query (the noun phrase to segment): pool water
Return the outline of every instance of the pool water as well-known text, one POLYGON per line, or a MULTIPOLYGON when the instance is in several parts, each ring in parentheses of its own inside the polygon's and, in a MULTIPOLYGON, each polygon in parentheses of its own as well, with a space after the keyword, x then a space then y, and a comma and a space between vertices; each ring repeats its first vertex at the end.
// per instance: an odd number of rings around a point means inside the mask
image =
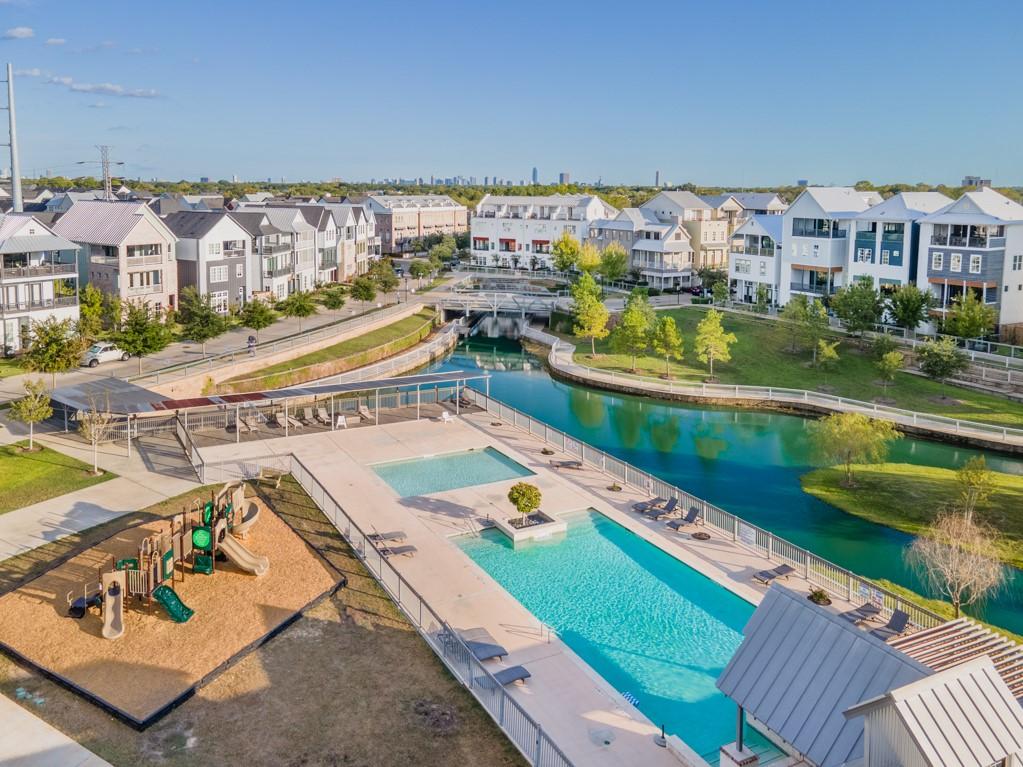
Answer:
MULTIPOLYGON (((512 547, 504 534, 494 530, 455 539, 460 548, 534 615, 554 628, 563 641, 617 691, 635 696, 638 708, 655 724, 678 736, 706 759, 716 764, 718 747, 735 740, 736 705, 715 688, 715 682, 742 639, 741 631, 754 609, 752 605, 598 512, 584 511, 562 516, 569 523, 566 535, 512 547)), ((774 750, 758 733, 748 732, 750 746, 765 754, 774 750)))
POLYGON ((494 448, 489 447, 439 455, 375 464, 370 468, 402 497, 417 496, 533 475, 531 471, 494 448))

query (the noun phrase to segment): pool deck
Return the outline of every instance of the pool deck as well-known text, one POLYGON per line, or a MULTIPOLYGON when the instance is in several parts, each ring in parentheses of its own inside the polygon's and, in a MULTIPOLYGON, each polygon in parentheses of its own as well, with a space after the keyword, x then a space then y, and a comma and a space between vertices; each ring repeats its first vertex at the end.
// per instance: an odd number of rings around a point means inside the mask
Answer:
MULTIPOLYGON (((594 469, 553 470, 549 462, 565 455, 542 456, 543 441, 510 425, 492 427, 493 415, 478 411, 445 423, 429 420, 382 424, 375 428, 320 433, 201 449, 205 461, 236 460, 275 454, 295 454, 365 531, 403 530, 418 551, 415 557, 391 559, 396 568, 450 625, 458 629, 485 628, 509 650, 509 656, 492 668, 524 664, 533 675, 524 686, 512 686, 512 694, 577 765, 678 765, 678 759, 652 742, 659 730, 555 636, 551 637, 539 621, 458 548, 450 537, 470 532, 486 522, 488 516, 510 517, 515 513, 505 496, 516 479, 402 499, 368 467, 373 463, 492 446, 537 473, 531 480, 543 492, 543 510, 554 515, 592 507, 755 605, 767 590, 753 583, 750 576, 774 564, 713 531, 711 541, 701 542, 668 530, 663 522, 649 522, 630 511, 632 504, 645 499, 641 490, 626 485, 620 493, 606 490, 611 478, 594 469), (600 735, 609 730, 615 737, 609 746, 602 745, 600 735)), ((784 583, 797 591, 810 587, 795 575, 784 583)), ((849 606, 836 602, 832 609, 845 609, 849 606)))

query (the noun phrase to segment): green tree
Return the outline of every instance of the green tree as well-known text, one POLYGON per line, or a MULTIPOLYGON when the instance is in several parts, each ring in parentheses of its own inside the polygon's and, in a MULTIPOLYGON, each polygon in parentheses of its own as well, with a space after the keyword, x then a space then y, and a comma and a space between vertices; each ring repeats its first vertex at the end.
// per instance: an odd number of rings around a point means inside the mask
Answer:
POLYGON ((911 283, 897 287, 888 297, 886 308, 894 323, 898 326, 913 332, 928 316, 929 310, 935 306, 935 299, 930 291, 922 290, 911 283))
POLYGON ((903 368, 904 362, 904 356, 901 352, 892 350, 884 354, 877 360, 875 364, 881 377, 884 393, 887 394, 887 388, 894 380, 897 373, 903 368))
POLYGON ((727 362, 731 359, 730 348, 737 340, 735 334, 724 330, 721 320, 723 315, 718 311, 711 308, 697 326, 694 346, 699 360, 709 364, 710 379, 714 377, 713 369, 715 360, 723 362, 727 362))
POLYGON ((221 335, 228 330, 227 319, 213 309, 211 300, 209 295, 199 295, 194 287, 188 286, 181 291, 179 298, 179 306, 178 319, 182 326, 182 333, 184 337, 201 344, 202 354, 206 355, 206 342, 221 335))
POLYGON ((338 285, 334 285, 324 290, 321 297, 321 301, 323 305, 327 310, 337 312, 345 306, 346 298, 344 289, 338 285))
POLYGON ((25 396, 13 402, 10 407, 11 416, 15 419, 28 425, 30 430, 28 451, 34 451, 34 425, 52 416, 53 412, 50 397, 41 379, 24 381, 25 396))
POLYGON ((842 464, 845 468, 845 486, 853 487, 852 465, 856 463, 880 463, 885 459, 890 443, 901 436, 893 424, 887 421, 872 419, 860 413, 836 413, 825 417, 811 424, 811 437, 817 454, 824 462, 842 464))
POLYGON ((370 268, 368 273, 379 291, 386 293, 392 291, 398 286, 398 279, 396 275, 389 259, 382 259, 374 262, 370 268))
POLYGON ((967 518, 971 518, 976 510, 984 506, 995 488, 995 475, 986 465, 986 458, 982 455, 969 458, 957 471, 957 480, 960 490, 959 506, 967 518))
POLYGON ((599 269, 601 262, 601 257, 599 252, 595 246, 590 243, 585 243, 580 248, 576 263, 578 269, 591 274, 599 269))
POLYGON ((805 333, 808 311, 808 301, 806 295, 798 294, 792 296, 782 309, 779 317, 784 321, 779 323, 775 326, 787 337, 789 344, 789 351, 793 353, 797 351, 799 343, 805 333))
POLYGON ((299 332, 302 332, 302 320, 316 313, 316 305, 311 294, 307 291, 295 291, 277 304, 277 310, 286 317, 290 317, 297 318, 299 323, 299 332))
POLYGON ((87 340, 94 340, 102 330, 103 322, 103 294, 93 284, 87 284, 79 290, 79 319, 77 328, 80 336, 87 340))
POLYGON ((599 272, 605 281, 612 282, 620 280, 626 275, 628 269, 628 255, 623 246, 617 242, 612 242, 601 251, 600 258, 599 272))
POLYGON ((576 266, 579 256, 581 248, 579 241, 566 231, 563 231, 555 240, 551 246, 552 261, 555 270, 565 272, 570 270, 576 266))
POLYGON ((366 276, 361 276, 354 279, 352 285, 350 292, 353 299, 365 302, 371 302, 375 300, 376 296, 376 286, 372 279, 366 276))
POLYGON ((879 360, 890 352, 897 350, 897 344, 888 334, 881 334, 875 338, 871 346, 871 353, 875 360, 879 360))
POLYGON ((916 350, 920 370, 928 377, 941 383, 943 395, 944 396, 947 379, 969 368, 969 362, 966 356, 957 347, 953 339, 949 337, 943 337, 936 340, 926 342, 918 346, 916 350))
POLYGON ((264 301, 257 299, 252 299, 245 304, 240 313, 239 319, 244 327, 255 330, 257 341, 259 336, 259 332, 274 323, 277 317, 274 311, 264 301))
POLYGON ((727 272, 719 268, 711 267, 702 267, 697 273, 701 285, 704 290, 713 292, 714 286, 720 282, 725 282, 727 285, 727 272))
POLYGON ((573 300, 572 311, 573 321, 573 334, 580 338, 589 338, 591 342, 591 356, 595 356, 595 340, 606 338, 609 333, 608 326, 609 312, 601 300, 601 291, 591 274, 584 272, 571 288, 573 300))
POLYGON ((871 279, 856 280, 852 285, 840 288, 832 299, 831 306, 837 317, 843 322, 845 327, 850 333, 862 336, 865 331, 872 330, 881 320, 885 306, 884 300, 875 288, 871 279))
POLYGON ((724 305, 727 301, 729 297, 729 289, 726 281, 719 281, 714 283, 712 291, 713 300, 715 304, 724 305))
POLYGON ((654 351, 665 358, 665 378, 670 378, 670 361, 673 359, 677 361, 682 361, 684 347, 683 340, 679 332, 674 318, 664 315, 659 318, 654 327, 651 336, 651 345, 654 351))
POLYGON ((120 325, 124 315, 123 303, 118 295, 114 294, 103 294, 103 308, 102 312, 104 328, 115 333, 120 329, 120 325))
POLYGON ((21 366, 29 372, 51 374, 51 387, 55 386, 55 374, 71 371, 79 365, 83 349, 83 340, 75 331, 74 323, 69 319, 59 320, 54 317, 49 317, 44 320, 32 323, 29 332, 28 343, 21 356, 21 366))
POLYGON ((421 286, 422 279, 430 275, 433 270, 431 265, 427 262, 419 260, 416 260, 410 263, 409 270, 410 276, 418 280, 421 286))
POLYGON ((839 343, 838 341, 829 342, 824 339, 820 339, 818 343, 817 356, 816 354, 818 368, 824 373, 824 383, 827 387, 827 374, 836 366, 840 359, 837 350, 839 343))
POLYGON ((523 482, 518 482, 509 489, 507 496, 509 501, 523 517, 527 516, 537 509, 538 509, 542 501, 542 495, 540 489, 534 485, 523 482))
POLYGON ((139 363, 139 374, 141 374, 143 357, 163 350, 172 340, 171 331, 148 303, 127 302, 119 329, 114 335, 114 341, 119 348, 130 355, 138 357, 139 363))
POLYGON ((994 308, 985 304, 978 299, 974 291, 968 290, 955 301, 946 318, 943 329, 947 333, 966 339, 981 338, 987 335, 995 324, 997 316, 994 308))
POLYGON ((815 368, 817 364, 817 354, 819 350, 819 343, 828 331, 829 325, 829 320, 826 308, 818 298, 807 303, 805 315, 803 319, 802 329, 813 351, 812 364, 815 368))
POLYGON ((766 285, 758 282, 755 295, 755 309, 757 313, 763 314, 767 313, 769 306, 769 290, 766 285))
POLYGON ((611 331, 610 338, 611 347, 617 353, 630 355, 632 359, 631 371, 636 372, 636 357, 649 347, 650 333, 654 319, 654 314, 645 293, 638 289, 634 289, 630 296, 615 328, 611 331))

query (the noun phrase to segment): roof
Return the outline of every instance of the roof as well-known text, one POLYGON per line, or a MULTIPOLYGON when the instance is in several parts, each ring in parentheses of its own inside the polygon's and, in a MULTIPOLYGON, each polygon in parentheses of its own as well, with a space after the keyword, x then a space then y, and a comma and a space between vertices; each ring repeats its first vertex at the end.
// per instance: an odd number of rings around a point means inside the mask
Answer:
POLYGON ((229 215, 252 236, 281 233, 282 232, 270 223, 263 210, 245 209, 247 210, 238 210, 230 212, 229 215))
POLYGON ((960 198, 921 220, 927 223, 1001 224, 1006 223, 1023 223, 1023 206, 990 188, 982 188, 963 194, 960 198))
MULTIPOLYGON (((53 232, 74 242, 114 246, 120 244, 140 221, 149 214, 159 226, 166 228, 162 221, 142 202, 83 200, 75 204, 59 219, 53 224, 53 232)), ((166 234, 173 236, 169 229, 166 234)))
POLYGON ((695 194, 688 191, 662 191, 641 206, 642 207, 648 207, 658 197, 663 196, 678 206, 684 209, 711 209, 711 206, 695 194))
POLYGON ((698 197, 708 204, 711 208, 717 209, 719 208, 730 200, 738 204, 738 201, 731 194, 725 193, 724 194, 710 195, 698 195, 698 197))
POLYGON ((46 225, 39 221, 30 213, 9 213, 0 215, 0 254, 15 253, 25 253, 64 250, 77 250, 77 245, 54 234, 46 225), (30 229, 36 232, 30 234, 30 229))
POLYGON ((929 767, 984 767, 998 763, 1012 755, 1023 754, 1023 710, 1013 698, 989 658, 981 657, 962 665, 895 689, 846 711, 846 717, 858 717, 883 706, 891 709, 929 767))
POLYGON ((587 194, 560 194, 531 196, 501 195, 492 195, 488 194, 480 200, 479 205, 521 205, 546 206, 550 207, 557 206, 565 206, 574 207, 588 204, 595 196, 587 194))
POLYGON ((747 234, 760 234, 769 236, 777 245, 783 241, 784 217, 779 215, 763 214, 755 214, 735 230, 734 235, 747 234))
POLYGON ((808 601, 805 596, 775 584, 770 588, 744 629, 744 639, 717 681, 718 688, 811 762, 820 767, 838 767, 863 755, 863 719, 847 719, 843 712, 859 703, 931 674, 929 669, 835 614, 808 601))
POLYGON ((266 216, 270 224, 283 232, 315 231, 315 227, 309 224, 298 208, 294 206, 282 207, 274 207, 266 206, 257 209, 266 216))
POLYGON ((228 215, 221 211, 214 212, 186 210, 171 213, 164 217, 163 221, 179 239, 198 239, 203 237, 228 215))
POLYGON ((735 192, 730 195, 746 210, 784 210, 787 206, 784 202, 777 194, 770 192, 735 192))
POLYGON ((952 200, 940 192, 901 192, 869 208, 856 216, 857 220, 875 220, 914 221, 934 212, 948 205, 952 200))
POLYGON ((807 187, 799 196, 805 195, 813 199, 828 216, 834 218, 852 218, 869 207, 883 201, 878 192, 860 191, 852 187, 807 187))
POLYGON ((404 208, 461 208, 465 207, 447 195, 400 195, 370 194, 367 199, 387 209, 404 208))

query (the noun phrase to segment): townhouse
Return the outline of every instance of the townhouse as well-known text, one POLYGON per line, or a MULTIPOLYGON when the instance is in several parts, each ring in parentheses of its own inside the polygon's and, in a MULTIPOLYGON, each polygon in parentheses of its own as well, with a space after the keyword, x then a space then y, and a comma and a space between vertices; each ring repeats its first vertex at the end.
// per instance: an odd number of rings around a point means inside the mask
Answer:
POLYGON ((942 318, 958 298, 968 290, 997 311, 997 330, 1003 341, 1017 342, 1023 338, 1023 206, 989 188, 964 193, 959 199, 920 219, 919 265, 917 279, 918 286, 931 291, 938 305, 935 314, 942 318))
POLYGON ((52 226, 53 233, 77 245, 80 282, 92 284, 104 293, 115 295, 126 301, 147 303, 158 312, 176 308, 178 279, 175 252, 176 239, 172 231, 144 202, 82 200, 74 203, 52 226))
POLYGON ((717 195, 699 195, 698 197, 712 208, 712 217, 716 220, 723 220, 727 222, 727 236, 730 237, 744 220, 744 209, 733 195, 726 193, 717 195))
POLYGON ((829 296, 848 283, 847 264, 849 248, 849 233, 856 215, 883 201, 877 192, 861 192, 851 187, 807 187, 783 214, 783 238, 785 247, 781 257, 777 304, 784 305, 794 293, 813 297, 829 296))
POLYGON ((444 195, 407 195, 373 194, 364 198, 352 197, 345 201, 363 204, 374 213, 376 228, 380 236, 382 252, 388 254, 409 252, 412 248, 413 242, 423 237, 438 234, 457 234, 469 230, 467 207, 444 195))
POLYGON ((250 208, 243 205, 242 211, 255 209, 264 213, 270 224, 281 232, 281 238, 275 242, 271 240, 266 243, 277 256, 276 265, 283 266, 284 245, 288 246, 292 274, 288 282, 287 293, 310 290, 314 287, 317 281, 317 269, 318 265, 316 247, 317 228, 309 223, 301 211, 295 206, 278 207, 272 206, 250 208))
POLYGON ((675 289, 692 284, 695 274, 693 268, 694 254, 688 231, 677 221, 662 221, 652 211, 639 208, 626 208, 613 218, 594 221, 591 226, 589 240, 601 250, 614 242, 620 244, 629 255, 629 270, 635 278, 646 282, 649 286, 664 290, 675 289))
POLYGON ((779 215, 761 214, 752 216, 737 228, 731 239, 728 273, 729 281, 735 300, 747 303, 756 303, 759 285, 765 285, 769 305, 778 303, 783 245, 783 217, 779 215))
POLYGON ((177 266, 178 290, 193 286, 200 295, 209 295, 213 309, 226 315, 231 307, 239 307, 247 301, 258 282, 249 231, 227 212, 179 211, 164 217, 164 222, 177 238, 177 266))
POLYGON ((247 232, 252 263, 252 293, 258 292, 275 300, 283 299, 288 295, 293 284, 294 274, 291 234, 284 232, 272 225, 264 210, 260 208, 233 211, 228 215, 247 232))
POLYGON ((685 191, 665 191, 659 193, 641 206, 642 210, 651 212, 661 221, 667 223, 679 223, 688 232, 694 256, 692 267, 694 273, 704 268, 727 268, 728 236, 728 218, 715 218, 715 209, 691 192, 685 191))
POLYGON ((703 195, 699 197, 713 209, 715 219, 728 221, 728 236, 731 237, 737 229, 756 215, 782 215, 788 206, 776 193, 736 192, 714 195, 703 195))
POLYGON ((78 292, 78 268, 74 258, 76 247, 72 242, 58 236, 28 213, 0 213, 0 320, 3 332, 2 340, 4 353, 18 352, 24 348, 32 323, 51 318, 77 320, 79 315, 78 292))
POLYGON ((559 194, 544 196, 497 196, 488 194, 478 204, 471 219, 470 250, 471 261, 474 265, 530 269, 553 269, 551 250, 552 243, 566 233, 581 242, 589 237, 592 222, 613 217, 618 211, 595 195, 559 194))
POLYGON ((367 272, 371 261, 380 257, 380 239, 376 231, 375 214, 361 204, 328 202, 321 201, 321 205, 331 211, 337 225, 338 234, 336 252, 336 281, 347 282, 367 272))

